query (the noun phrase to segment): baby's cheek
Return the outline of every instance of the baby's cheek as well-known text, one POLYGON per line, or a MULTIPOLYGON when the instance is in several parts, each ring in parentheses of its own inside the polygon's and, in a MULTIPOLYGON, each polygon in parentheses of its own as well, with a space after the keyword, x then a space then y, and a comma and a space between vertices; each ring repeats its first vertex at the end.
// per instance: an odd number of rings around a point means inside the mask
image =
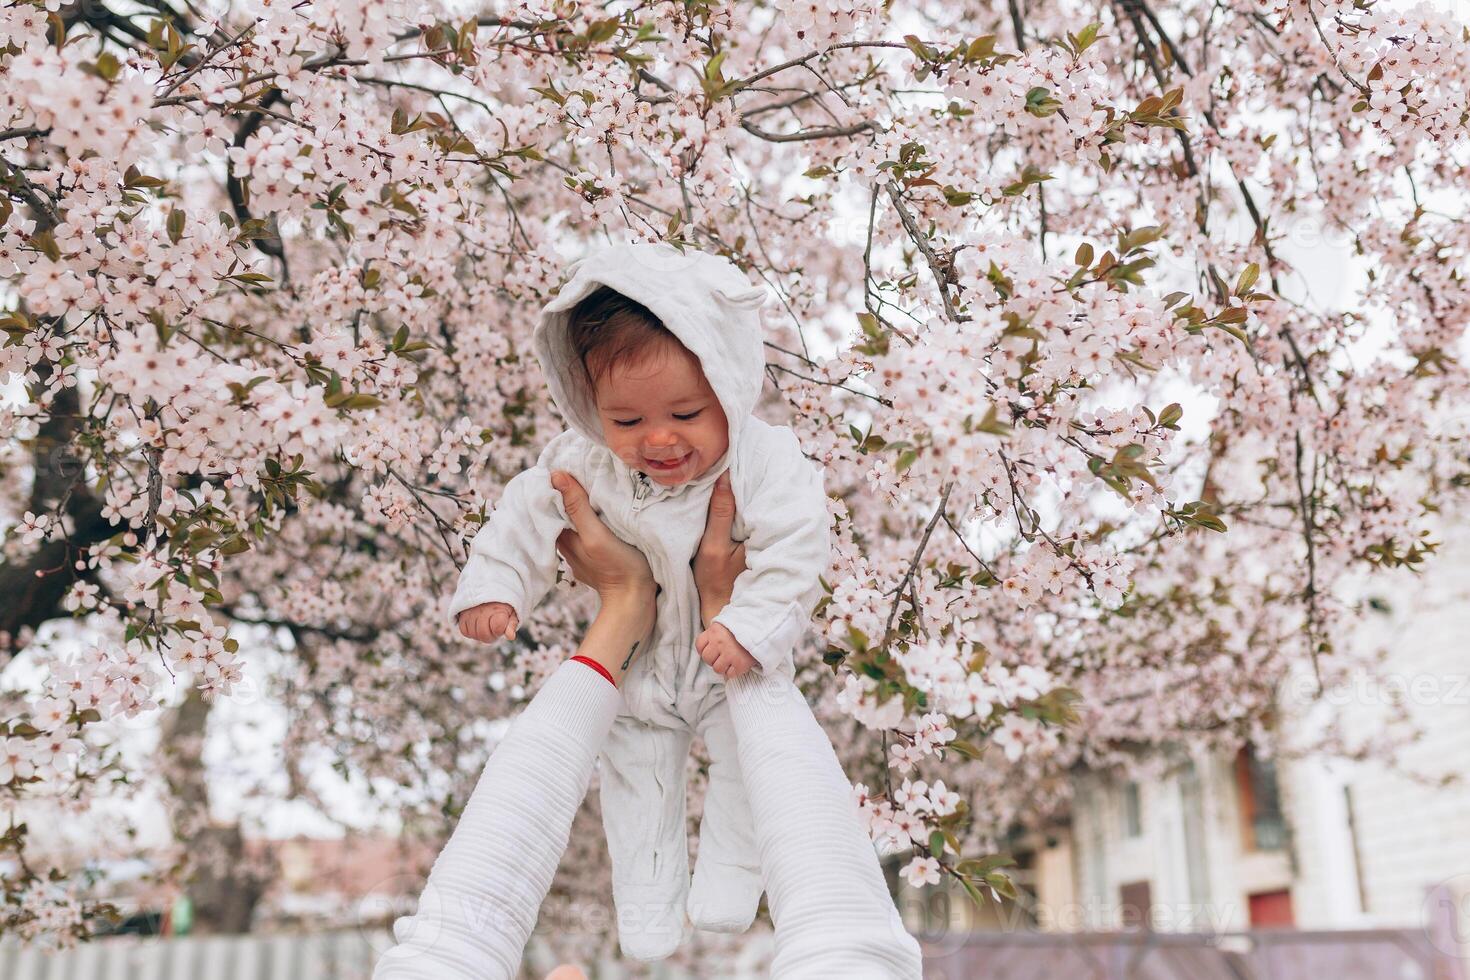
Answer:
POLYGON ((724 453, 728 446, 728 433, 724 426, 716 426, 712 424, 707 428, 705 441, 710 455, 716 458, 724 453))

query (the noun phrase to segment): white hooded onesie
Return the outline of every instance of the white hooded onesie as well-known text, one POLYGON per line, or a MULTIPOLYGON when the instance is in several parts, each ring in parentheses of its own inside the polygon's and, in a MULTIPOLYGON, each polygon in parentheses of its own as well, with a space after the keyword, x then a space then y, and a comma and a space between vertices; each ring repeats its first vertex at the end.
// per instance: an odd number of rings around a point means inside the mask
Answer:
POLYGON ((747 569, 737 578, 730 603, 716 616, 759 663, 759 670, 793 676, 792 650, 809 623, 829 556, 829 513, 820 469, 805 457, 792 431, 767 424, 751 414, 763 382, 765 361, 758 310, 768 295, 719 255, 657 243, 630 243, 601 248, 567 267, 571 277, 543 309, 532 339, 554 402, 571 427, 551 440, 534 466, 508 481, 498 504, 475 537, 447 613, 452 624, 462 610, 491 601, 509 602, 522 622, 553 585, 558 564, 555 537, 570 523, 549 478, 553 470, 567 470, 586 488, 592 505, 613 532, 645 553, 660 589, 655 629, 620 684, 624 701, 600 757, 601 808, 611 861, 622 953, 637 959, 663 959, 688 937, 685 909, 695 926, 713 931, 742 932, 751 924, 762 890, 758 853, 722 677, 700 659, 693 642, 703 627, 690 562, 703 532, 711 488, 727 467, 736 504, 735 538, 745 540, 747 569), (730 423, 727 454, 694 480, 667 489, 630 468, 605 445, 593 398, 566 335, 570 309, 601 283, 646 306, 698 359, 730 423), (687 859, 685 772, 691 737, 702 735, 712 759, 692 886, 687 859))

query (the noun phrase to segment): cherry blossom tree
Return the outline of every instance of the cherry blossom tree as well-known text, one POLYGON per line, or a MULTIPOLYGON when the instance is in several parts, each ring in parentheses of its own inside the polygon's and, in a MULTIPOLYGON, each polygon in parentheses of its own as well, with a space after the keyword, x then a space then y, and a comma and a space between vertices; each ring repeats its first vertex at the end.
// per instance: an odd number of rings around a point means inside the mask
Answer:
MULTIPOLYGON (((1464 24, 1433 5, 1339 0, 1024 0, 995 3, 465 3, 49 0, 0 5, 0 371, 15 395, 0 411, 0 595, 7 672, 1 712, 5 926, 29 937, 86 938, 104 911, 80 885, 86 856, 46 850, 25 817, 89 812, 151 785, 169 786, 177 876, 203 863, 209 787, 196 750, 130 758, 121 738, 194 699, 213 706, 255 684, 287 718, 284 795, 329 808, 310 772, 324 757, 418 831, 442 836, 494 744, 487 721, 509 717, 573 647, 590 610, 587 596, 562 585, 512 642, 487 650, 448 628, 442 612, 470 540, 506 482, 560 426, 529 348, 529 329, 567 262, 600 240, 663 240, 727 255, 768 289, 766 418, 791 425, 826 471, 837 546, 799 679, 836 741, 875 841, 914 853, 902 872, 916 886, 955 878, 977 899, 1012 888, 996 850, 1007 829, 1064 807, 1070 767, 1122 765, 1164 745, 1269 742, 1287 678, 1322 681, 1359 666, 1341 643, 1362 611, 1344 584, 1432 564, 1432 519, 1470 484, 1463 445, 1468 54, 1464 24), (1341 262, 1320 292, 1322 254, 1341 262)), ((557 883, 559 901, 605 895, 596 834, 582 834, 557 883)))

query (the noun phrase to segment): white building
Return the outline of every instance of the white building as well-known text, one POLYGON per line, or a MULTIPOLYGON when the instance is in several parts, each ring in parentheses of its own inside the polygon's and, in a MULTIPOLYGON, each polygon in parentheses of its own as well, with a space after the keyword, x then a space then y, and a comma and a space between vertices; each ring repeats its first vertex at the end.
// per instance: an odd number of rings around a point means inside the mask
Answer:
POLYGON ((1346 732, 1366 738, 1391 699, 1403 702, 1423 734, 1387 764, 1309 758, 1264 762, 1245 752, 1235 758, 1179 756, 1171 775, 1145 784, 1119 783, 1091 773, 1079 778, 1071 831, 1058 834, 1055 848, 1038 850, 1034 879, 1045 914, 1060 928, 1102 929, 1137 923, 1146 910, 1152 927, 1161 931, 1213 931, 1284 925, 1308 929, 1420 927, 1437 915, 1444 929, 1458 917, 1457 941, 1470 947, 1470 529, 1456 527, 1439 534, 1444 543, 1428 570, 1390 593, 1375 591, 1385 602, 1351 641, 1387 651, 1379 678, 1329 688, 1317 709, 1300 712, 1290 723, 1299 733, 1326 709, 1341 712, 1346 732), (1048 861, 1070 863, 1070 873, 1044 872, 1048 861), (1436 777, 1451 777, 1456 781, 1436 786, 1436 777))

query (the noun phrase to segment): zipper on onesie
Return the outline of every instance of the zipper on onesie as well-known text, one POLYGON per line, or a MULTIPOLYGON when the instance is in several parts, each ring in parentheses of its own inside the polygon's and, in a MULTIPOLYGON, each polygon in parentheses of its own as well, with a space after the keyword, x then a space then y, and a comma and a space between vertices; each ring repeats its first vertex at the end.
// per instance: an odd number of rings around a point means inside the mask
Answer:
MULTIPOLYGON (((631 515, 639 514, 650 497, 653 488, 649 477, 643 471, 635 471, 636 475, 631 511, 631 515)), ((661 577, 661 564, 656 556, 657 548, 649 548, 644 552, 656 579, 661 577)), ((684 632, 681 628, 677 637, 681 641, 673 649, 692 649, 692 640, 684 636, 684 632)), ((681 686, 680 670, 673 669, 673 683, 676 694, 681 686)), ((648 655, 657 657, 658 650, 649 651, 648 655)), ((661 640, 660 647, 667 646, 661 640)), ((663 591, 660 585, 659 592, 663 591)))
POLYGON ((652 489, 651 484, 646 474, 641 471, 637 471, 637 480, 634 490, 634 511, 635 513, 641 509, 652 489))

